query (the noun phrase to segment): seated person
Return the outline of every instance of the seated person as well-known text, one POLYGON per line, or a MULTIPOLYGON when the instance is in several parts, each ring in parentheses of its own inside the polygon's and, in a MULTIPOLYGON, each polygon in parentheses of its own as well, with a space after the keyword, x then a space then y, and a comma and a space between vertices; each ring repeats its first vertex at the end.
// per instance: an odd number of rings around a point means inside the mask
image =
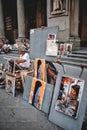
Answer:
POLYGON ((9 71, 14 73, 14 71, 16 71, 20 70, 21 77, 22 79, 22 84, 24 88, 24 76, 26 76, 27 72, 28 67, 29 69, 30 64, 30 60, 29 55, 25 46, 23 45, 21 45, 20 47, 19 45, 18 52, 20 56, 20 58, 15 60, 14 58, 14 60, 12 59, 8 60, 10 70, 9 68, 9 71))
POLYGON ((5 53, 8 53, 11 49, 12 51, 12 47, 9 43, 9 40, 5 39, 7 40, 4 40, 4 43, 2 47, 2 51, 5 53))
POLYGON ((27 39, 22 39, 21 41, 22 45, 24 45, 28 50, 28 52, 30 48, 29 41, 25 40, 27 39))
POLYGON ((28 51, 24 45, 21 45, 20 47, 19 45, 18 52, 20 56, 20 59, 17 59, 16 61, 17 65, 18 63, 21 69, 25 69, 29 68, 30 64, 30 60, 29 56, 28 51))

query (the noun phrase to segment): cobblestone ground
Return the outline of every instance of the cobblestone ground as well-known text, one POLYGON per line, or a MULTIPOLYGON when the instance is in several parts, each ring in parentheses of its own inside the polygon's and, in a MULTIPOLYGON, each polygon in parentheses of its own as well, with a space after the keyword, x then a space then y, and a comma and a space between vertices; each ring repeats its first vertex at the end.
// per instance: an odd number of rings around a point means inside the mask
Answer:
MULTIPOLYGON (((38 110, 26 102, 22 99, 22 93, 21 91, 17 91, 15 97, 11 97, 13 96, 6 93, 4 88, 0 88, 0 130, 20 130, 18 129, 23 130, 62 130, 62 129, 54 124, 48 120, 48 115, 38 110)), ((0 63, 6 63, 6 59, 3 57, 14 56, 18 56, 18 54, 16 53, 14 54, 10 53, 8 54, 0 54, 0 63)), ((87 121, 86 120, 83 124, 82 130, 87 130, 87 123, 86 123, 87 121)))

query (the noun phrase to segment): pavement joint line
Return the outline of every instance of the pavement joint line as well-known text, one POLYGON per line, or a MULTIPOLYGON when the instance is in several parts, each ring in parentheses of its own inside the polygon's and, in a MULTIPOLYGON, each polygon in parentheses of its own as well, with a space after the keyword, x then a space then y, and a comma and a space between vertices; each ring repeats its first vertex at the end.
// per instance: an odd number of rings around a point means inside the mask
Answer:
POLYGON ((15 108, 13 109, 17 108, 18 110, 18 108, 25 109, 29 109, 29 107, 25 108, 27 107, 20 107, 22 106, 18 107, 10 107, 2 106, 4 107, 0 107, 1 110, 3 108, 4 109, 15 108))
MULTIPOLYGON (((27 120, 23 119, 25 120, 22 120, 18 119, 20 120, 15 119, 13 120, 11 119, 10 121, 4 120, 0 121, 0 123, 5 123, 3 122, 8 123, 15 123, 13 122, 18 123, 25 123, 32 122, 31 120, 27 120)), ((33 122, 37 122, 36 120, 33 120, 33 122)))

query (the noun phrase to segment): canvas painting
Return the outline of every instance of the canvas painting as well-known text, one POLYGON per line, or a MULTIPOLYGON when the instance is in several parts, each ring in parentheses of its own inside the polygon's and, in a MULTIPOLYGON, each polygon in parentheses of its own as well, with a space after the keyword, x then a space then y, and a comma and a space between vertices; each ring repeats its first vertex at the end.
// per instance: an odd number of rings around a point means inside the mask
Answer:
POLYGON ((71 52, 72 52, 73 43, 72 45, 72 43, 65 43, 66 47, 66 51, 71 52))
POLYGON ((65 44, 61 43, 60 46, 60 53, 63 54, 64 54, 64 53, 66 49, 66 48, 65 44))
POLYGON ((45 81, 46 79, 45 66, 45 60, 43 59, 37 58, 35 59, 34 68, 34 77, 36 77, 38 79, 45 81))
POLYGON ((55 110, 62 113, 72 117, 76 119, 78 116, 80 104, 82 96, 84 85, 84 80, 71 77, 67 76, 62 76, 60 85, 57 99, 55 107, 55 110))
POLYGON ((16 79, 14 75, 8 73, 7 75, 6 73, 6 89, 5 87, 6 92, 12 92, 13 96, 14 96, 15 92, 15 81, 16 79))
POLYGON ((43 100, 45 89, 45 87, 46 83, 44 81, 34 78, 33 77, 32 81, 30 93, 29 98, 29 103, 31 104, 38 109, 41 110, 43 100))

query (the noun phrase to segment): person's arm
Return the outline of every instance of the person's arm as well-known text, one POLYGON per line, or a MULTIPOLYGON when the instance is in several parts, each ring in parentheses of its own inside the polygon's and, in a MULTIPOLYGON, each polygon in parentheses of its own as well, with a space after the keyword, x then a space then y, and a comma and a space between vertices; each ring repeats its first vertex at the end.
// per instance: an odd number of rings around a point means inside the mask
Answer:
POLYGON ((17 59, 16 62, 18 64, 26 62, 26 60, 24 59, 17 59))

